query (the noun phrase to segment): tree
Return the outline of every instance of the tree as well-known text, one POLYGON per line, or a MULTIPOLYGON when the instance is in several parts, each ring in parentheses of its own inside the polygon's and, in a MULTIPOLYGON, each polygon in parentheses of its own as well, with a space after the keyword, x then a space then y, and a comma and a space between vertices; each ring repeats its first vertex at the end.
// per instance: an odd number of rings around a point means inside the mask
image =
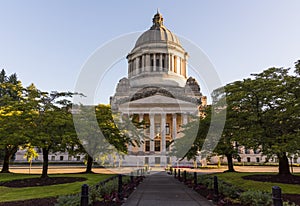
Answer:
POLYGON ((254 148, 260 147, 263 154, 269 157, 276 155, 279 160, 279 175, 290 175, 287 155, 297 153, 299 146, 299 130, 300 120, 299 116, 300 112, 299 107, 299 75, 289 75, 289 69, 279 68, 270 68, 259 74, 254 74, 252 79, 247 79, 227 85, 227 89, 234 87, 238 88, 231 93, 228 93, 228 97, 230 97, 233 103, 232 111, 233 109, 238 117, 239 138, 242 145, 247 144, 254 148))
POLYGON ((24 93, 24 89, 21 83, 17 78, 16 74, 13 74, 8 77, 3 69, 0 73, 0 136, 0 146, 4 151, 4 158, 1 173, 9 173, 9 163, 11 158, 16 152, 19 146, 26 143, 26 138, 25 131, 27 119, 27 112, 23 97, 24 93))
POLYGON ((25 149, 26 151, 24 155, 24 158, 26 158, 29 164, 29 175, 31 172, 32 160, 38 157, 39 156, 37 152, 34 147, 33 148, 30 144, 26 144, 24 148, 23 146, 21 149, 25 149))
POLYGON ((34 113, 32 116, 32 124, 31 143, 32 145, 42 149, 43 157, 43 166, 41 178, 48 178, 48 163, 49 161, 48 156, 51 151, 52 153, 59 152, 64 152, 66 149, 66 140, 70 136, 72 121, 70 109, 71 107, 71 102, 67 99, 73 95, 73 94, 69 92, 42 92, 39 90, 32 84, 27 88, 28 94, 28 102, 30 102, 31 108, 34 113))
POLYGON ((74 113, 74 122, 78 136, 80 141, 76 143, 79 146, 73 146, 78 149, 77 152, 86 154, 87 167, 86 168, 86 173, 92 173, 92 168, 93 162, 97 159, 104 159, 113 154, 114 153, 127 154, 127 145, 131 143, 130 137, 126 135, 127 131, 123 127, 126 121, 115 123, 118 119, 114 115, 111 110, 110 105, 100 104, 96 106, 77 106, 73 107, 74 113))

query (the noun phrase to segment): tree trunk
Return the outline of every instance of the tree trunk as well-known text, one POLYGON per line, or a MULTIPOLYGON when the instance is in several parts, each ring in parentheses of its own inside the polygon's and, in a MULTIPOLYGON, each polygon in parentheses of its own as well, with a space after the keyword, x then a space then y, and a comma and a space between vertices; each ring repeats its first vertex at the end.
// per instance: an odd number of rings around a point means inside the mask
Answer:
POLYGON ((2 168, 1 173, 10 173, 9 168, 9 162, 12 155, 6 150, 8 149, 5 149, 5 152, 3 164, 2 168))
POLYGON ((288 159, 285 152, 282 153, 278 155, 277 154, 279 161, 279 175, 291 175, 289 165, 288 159))
POLYGON ((41 178, 48 178, 48 166, 49 162, 48 158, 49 152, 48 148, 42 148, 43 156, 43 165, 41 178))
POLYGON ((93 158, 94 157, 91 157, 88 153, 87 156, 87 163, 86 172, 84 173, 92 173, 93 158))
POLYGON ((10 173, 9 168, 10 158, 11 160, 12 155, 16 152, 18 147, 14 147, 11 149, 10 149, 6 147, 5 146, 5 151, 4 149, 5 154, 4 155, 4 159, 2 168, 1 173, 10 173))
POLYGON ((235 172, 233 163, 233 159, 232 154, 226 154, 225 157, 226 155, 228 166, 228 168, 227 172, 235 172))

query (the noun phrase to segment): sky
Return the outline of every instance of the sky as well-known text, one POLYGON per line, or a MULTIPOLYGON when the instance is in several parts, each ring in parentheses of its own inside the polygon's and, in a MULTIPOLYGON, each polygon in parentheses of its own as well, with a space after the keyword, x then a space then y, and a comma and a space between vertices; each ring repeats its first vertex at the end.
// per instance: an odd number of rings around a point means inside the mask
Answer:
MULTIPOLYGON (((131 32, 141 32, 149 29, 152 24, 152 19, 158 7, 164 18, 164 25, 174 33, 191 41, 199 47, 208 57, 214 66, 223 85, 224 84, 249 77, 251 73, 258 73, 270 67, 293 67, 295 61, 300 60, 300 1, 296 0, 281 1, 277 0, 261 0, 241 1, 236 0, 218 1, 191 0, 185 1, 143 1, 139 0, 121 1, 113 0, 109 1, 57 0, 48 1, 28 0, 0 0, 0 69, 5 69, 8 74, 16 73, 25 87, 33 83, 42 91, 73 91, 83 65, 94 52, 103 45, 115 38, 131 32)), ((114 65, 103 79, 97 92, 97 102, 102 103, 109 103, 109 97, 114 93, 116 84, 120 78, 127 75, 127 66, 125 58, 114 65)), ((204 95, 210 95, 205 93, 205 86, 201 85, 204 95)), ((206 68, 196 68, 201 70, 206 68)))

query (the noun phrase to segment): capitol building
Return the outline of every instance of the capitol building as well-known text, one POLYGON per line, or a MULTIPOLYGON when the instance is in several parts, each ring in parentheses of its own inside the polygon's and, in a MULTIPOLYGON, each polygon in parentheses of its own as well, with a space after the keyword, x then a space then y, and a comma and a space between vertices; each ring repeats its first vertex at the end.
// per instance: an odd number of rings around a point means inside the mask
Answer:
POLYGON ((131 118, 138 122, 143 122, 146 126, 143 132, 144 136, 142 143, 138 146, 128 145, 128 154, 123 161, 123 165, 135 165, 137 161, 143 164, 153 166, 164 166, 177 163, 178 158, 170 156, 173 143, 175 139, 182 137, 181 130, 182 126, 188 123, 190 115, 196 116, 200 114, 200 109, 206 105, 206 97, 201 94, 199 85, 194 77, 188 77, 188 53, 181 44, 177 36, 164 26, 164 19, 158 11, 154 16, 152 22, 153 23, 149 30, 145 31, 137 40, 134 47, 127 56, 128 66, 128 76, 121 79, 117 85, 115 94, 111 98, 111 109, 121 115, 122 118, 131 118))

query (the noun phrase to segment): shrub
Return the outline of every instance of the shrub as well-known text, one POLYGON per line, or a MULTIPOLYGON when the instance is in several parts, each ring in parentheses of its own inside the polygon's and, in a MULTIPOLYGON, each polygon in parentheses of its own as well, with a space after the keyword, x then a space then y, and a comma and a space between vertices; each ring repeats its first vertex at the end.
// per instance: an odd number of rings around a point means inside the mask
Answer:
POLYGON ((240 192, 239 188, 235 187, 237 186, 230 185, 222 181, 219 181, 219 192, 225 196, 225 197, 229 197, 233 199, 235 199, 239 197, 240 196, 240 192))
POLYGON ((272 201, 271 194, 265 192, 259 191, 254 191, 250 190, 241 194, 240 198, 242 205, 249 206, 270 206, 272 205, 272 201))
POLYGON ((59 196, 57 200, 57 204, 56 202, 55 206, 71 206, 69 205, 76 206, 80 206, 80 198, 79 194, 75 195, 69 195, 59 196))

